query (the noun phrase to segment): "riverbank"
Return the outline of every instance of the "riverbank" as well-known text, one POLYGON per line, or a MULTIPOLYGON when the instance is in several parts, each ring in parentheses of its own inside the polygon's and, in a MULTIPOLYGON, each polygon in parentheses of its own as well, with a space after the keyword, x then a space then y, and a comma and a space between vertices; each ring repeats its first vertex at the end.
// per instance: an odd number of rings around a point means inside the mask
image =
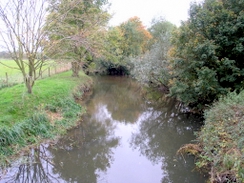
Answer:
POLYGON ((1 167, 7 166, 15 156, 19 156, 22 151, 30 146, 38 144, 46 139, 54 139, 63 134, 69 129, 77 124, 78 117, 85 112, 85 108, 78 104, 77 105, 76 99, 81 99, 83 95, 92 85, 92 79, 87 76, 83 73, 81 73, 79 78, 71 77, 71 72, 65 72, 42 80, 38 80, 34 86, 32 95, 27 94, 25 87, 23 84, 16 85, 12 87, 6 88, 0 90, 0 97, 1 95, 0 106, 0 163, 1 167))
POLYGON ((235 92, 230 93, 225 97, 222 98, 217 102, 207 111, 205 111, 205 124, 200 133, 198 139, 200 145, 202 149, 198 162, 195 164, 200 168, 212 167, 209 169, 210 173, 210 182, 218 182, 220 183, 235 182, 239 183, 244 182, 244 119, 244 90, 238 94, 235 92))
POLYGON ((187 144, 181 148, 178 152, 185 152, 193 154, 197 157, 196 165, 198 169, 209 172, 209 183, 230 183, 234 182, 239 183, 244 182, 244 113, 244 90, 238 94, 234 92, 229 94, 225 97, 222 98, 217 102, 209 109, 204 113, 204 119, 205 117, 204 125, 199 133, 197 138, 198 144, 187 144))
MULTIPOLYGON (((213 106, 204 112, 204 123, 201 129, 197 134, 196 144, 187 144, 183 146, 178 150, 178 154, 187 153, 194 155, 196 158, 196 162, 195 164, 197 169, 207 175, 209 175, 208 183, 230 183, 234 182, 239 183, 244 182, 244 127, 244 91, 242 91, 238 94, 235 92, 230 93, 226 96, 219 99, 219 101, 214 103, 213 106)), ((149 94, 149 98, 156 98, 160 99, 160 95, 155 90, 154 92, 150 91, 149 94)))

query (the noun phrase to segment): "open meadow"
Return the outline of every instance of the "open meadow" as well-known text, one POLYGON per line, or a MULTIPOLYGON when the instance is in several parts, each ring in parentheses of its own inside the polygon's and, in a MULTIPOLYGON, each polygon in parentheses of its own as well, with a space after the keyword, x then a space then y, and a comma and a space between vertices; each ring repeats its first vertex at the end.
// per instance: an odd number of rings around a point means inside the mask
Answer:
MULTIPOLYGON (((10 59, 0 59, 0 89, 4 87, 9 86, 23 82, 23 77, 21 71, 19 70, 17 65, 15 61, 10 59)), ((44 78, 61 72, 69 70, 71 67, 69 63, 57 63, 51 60, 52 61, 47 61, 47 65, 43 66, 43 67, 40 78, 44 78)))
POLYGON ((23 81, 23 78, 20 70, 18 68, 17 70, 17 65, 13 60, 1 59, 0 62, 0 86, 6 84, 10 84, 19 83, 23 81))

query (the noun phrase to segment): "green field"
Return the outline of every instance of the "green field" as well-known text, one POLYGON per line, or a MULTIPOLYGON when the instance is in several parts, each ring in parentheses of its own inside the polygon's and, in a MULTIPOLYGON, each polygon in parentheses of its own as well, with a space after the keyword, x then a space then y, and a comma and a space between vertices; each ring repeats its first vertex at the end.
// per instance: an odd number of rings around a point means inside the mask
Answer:
MULTIPOLYGON (((24 82, 23 81, 23 77, 21 71, 19 70, 17 65, 15 61, 13 60, 1 59, 0 62, 0 89, 2 88, 1 86, 10 85, 20 83, 24 82)), ((67 63, 60 63, 56 64, 55 62, 51 60, 52 61, 47 61, 47 63, 42 69, 42 76, 38 77, 40 78, 44 78, 50 75, 52 75, 64 71, 66 66, 67 67, 67 63)), ((69 69, 65 69, 67 70, 69 69)))
POLYGON ((8 73, 10 75, 16 75, 21 74, 20 70, 14 69, 12 68, 17 68, 17 64, 12 60, 2 60, 4 59, 0 60, 0 63, 2 63, 5 65, 0 64, 0 77, 5 77, 6 73, 8 73), (5 66, 6 65, 8 66, 5 66))
POLYGON ((17 64, 12 60, 2 60, 4 59, 0 60, 0 85, 3 84, 7 84, 19 83, 23 81, 23 78, 20 70, 13 68, 17 68, 17 64), (7 73, 7 77, 6 75, 7 73), (7 82, 8 79, 8 83, 7 82), (2 63, 4 64, 1 64, 2 63))

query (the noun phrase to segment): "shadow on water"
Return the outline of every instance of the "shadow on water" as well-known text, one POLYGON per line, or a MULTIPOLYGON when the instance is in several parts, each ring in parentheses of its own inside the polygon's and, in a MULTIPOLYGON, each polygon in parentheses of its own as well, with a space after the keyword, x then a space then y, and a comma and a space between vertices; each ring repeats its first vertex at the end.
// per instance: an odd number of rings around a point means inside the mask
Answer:
POLYGON ((170 100, 159 106, 145 101, 140 95, 140 87, 129 78, 121 77, 104 77, 102 78, 94 78, 96 82, 94 90, 88 101, 86 101, 87 113, 83 118, 82 123, 76 128, 72 130, 55 144, 42 144, 38 149, 32 149, 31 153, 25 157, 25 161, 21 165, 17 162, 3 174, 1 182, 57 182, 100 183, 162 183, 202 183, 206 180, 202 175, 194 170, 194 157, 185 156, 176 156, 176 152, 182 145, 190 142, 195 138, 193 133, 200 128, 199 121, 197 118, 178 113, 176 103, 170 100))

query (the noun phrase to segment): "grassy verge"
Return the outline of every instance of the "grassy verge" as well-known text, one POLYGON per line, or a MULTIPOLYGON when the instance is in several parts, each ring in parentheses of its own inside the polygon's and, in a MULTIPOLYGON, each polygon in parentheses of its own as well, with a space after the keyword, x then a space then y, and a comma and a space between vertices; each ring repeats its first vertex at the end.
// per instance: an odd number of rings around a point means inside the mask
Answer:
POLYGON ((205 124, 201 130, 198 137, 199 144, 188 144, 181 148, 181 151, 184 150, 196 155, 198 157, 196 164, 198 168, 207 170, 210 174, 210 178, 209 182, 214 183, 231 183, 233 182, 240 183, 244 182, 244 90, 239 94, 231 93, 226 97, 219 100, 219 102, 215 103, 212 108, 205 112, 205 124))
POLYGON ((23 84, 16 85, 12 87, 1 89, 0 94, 1 97, 0 104, 0 162, 1 166, 5 166, 9 162, 8 158, 17 154, 26 146, 41 142, 44 139, 49 138, 53 138, 61 134, 65 133, 67 129, 77 124, 77 119, 85 110, 84 108, 75 102, 75 98, 80 98, 85 90, 90 87, 92 82, 91 79, 82 73, 80 78, 71 78, 71 72, 65 72, 42 80, 38 80, 34 86, 32 95, 26 94, 26 89, 23 84))

